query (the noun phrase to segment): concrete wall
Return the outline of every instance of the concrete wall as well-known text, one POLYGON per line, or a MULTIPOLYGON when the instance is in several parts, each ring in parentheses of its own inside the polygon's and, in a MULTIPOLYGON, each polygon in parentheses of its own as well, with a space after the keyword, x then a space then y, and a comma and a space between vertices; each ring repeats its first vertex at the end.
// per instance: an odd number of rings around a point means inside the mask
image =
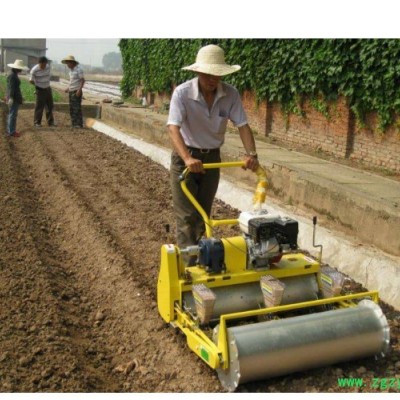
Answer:
POLYGON ((4 56, 0 61, 0 72, 8 70, 7 64, 13 63, 16 59, 20 59, 24 61, 25 65, 31 68, 37 63, 39 57, 46 55, 46 39, 37 38, 35 39, 13 39, 10 38, 6 39, 1 39, 0 45, 1 44, 0 50, 4 56))
POLYGON ((5 38, 3 39, 2 39, 4 48, 5 47, 11 47, 25 49, 29 48, 30 49, 38 51, 42 51, 46 50, 46 39, 44 38, 34 38, 30 39, 14 38, 5 38))
POLYGON ((132 131, 141 136, 148 141, 158 143, 165 147, 169 147, 169 137, 167 131, 165 116, 160 115, 157 119, 157 114, 153 113, 148 115, 135 112, 135 109, 124 109, 124 112, 120 112, 118 109, 111 106, 103 106, 101 111, 102 115, 102 120, 107 121, 111 121, 119 126, 132 131))
POLYGON ((345 232, 350 236, 356 237, 364 243, 373 245, 390 254, 400 257, 400 217, 398 212, 371 198, 365 198, 342 187, 311 176, 304 176, 290 168, 275 164, 269 171, 268 177, 269 189, 274 195, 285 203, 290 204, 304 210, 310 211, 314 214, 328 219, 335 228, 345 232))
MULTIPOLYGON (((101 118, 101 106, 99 105, 86 104, 82 104, 82 109, 83 117, 86 118, 101 118)), ((54 111, 69 113, 69 103, 54 103, 54 111)), ((35 106, 35 103, 31 103, 27 102, 29 103, 25 103, 19 108, 22 110, 33 110, 35 106)))

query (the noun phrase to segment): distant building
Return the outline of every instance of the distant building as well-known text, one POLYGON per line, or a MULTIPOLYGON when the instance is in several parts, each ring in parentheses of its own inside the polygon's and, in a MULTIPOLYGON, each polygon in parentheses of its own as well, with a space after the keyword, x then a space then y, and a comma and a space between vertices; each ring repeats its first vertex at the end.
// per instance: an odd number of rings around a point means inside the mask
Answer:
POLYGON ((0 39, 0 72, 4 72, 7 71, 7 64, 13 63, 16 59, 20 59, 30 68, 37 64, 39 57, 46 55, 46 39, 0 39))

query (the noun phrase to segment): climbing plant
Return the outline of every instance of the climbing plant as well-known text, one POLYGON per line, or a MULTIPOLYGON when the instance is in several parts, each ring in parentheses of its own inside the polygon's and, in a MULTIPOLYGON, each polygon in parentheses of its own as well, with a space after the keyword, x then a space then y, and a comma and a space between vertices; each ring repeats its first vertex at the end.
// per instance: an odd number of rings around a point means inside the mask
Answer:
POLYGON ((267 100, 280 103, 285 113, 302 113, 302 102, 308 98, 313 106, 328 116, 327 104, 342 95, 346 98, 351 109, 360 123, 364 121, 366 113, 373 111, 377 112, 379 129, 383 132, 393 121, 395 114, 400 112, 400 40, 396 39, 121 39, 119 45, 122 53, 124 74, 121 87, 124 96, 129 97, 134 89, 140 85, 147 91, 156 92, 171 92, 174 85, 191 78, 194 74, 180 69, 194 62, 198 49, 207 44, 218 44, 225 50, 227 63, 242 65, 240 72, 227 76, 224 80, 236 86, 240 91, 247 90, 254 92, 259 101, 267 100))

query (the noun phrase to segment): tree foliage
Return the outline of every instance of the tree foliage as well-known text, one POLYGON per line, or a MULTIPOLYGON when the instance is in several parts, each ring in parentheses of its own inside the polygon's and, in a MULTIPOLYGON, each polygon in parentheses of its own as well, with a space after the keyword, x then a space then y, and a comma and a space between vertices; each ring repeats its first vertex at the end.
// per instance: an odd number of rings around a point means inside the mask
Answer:
POLYGON ((122 67, 122 57, 120 53, 118 52, 110 52, 103 55, 102 62, 103 66, 106 71, 120 71, 122 67))
POLYGON ((194 62, 198 49, 204 45, 213 43, 221 46, 225 51, 227 63, 242 65, 241 72, 227 76, 225 80, 235 85, 240 91, 249 90, 255 93, 259 101, 279 102, 285 112, 301 112, 301 104, 306 98, 323 112, 325 103, 336 100, 339 96, 344 96, 359 122, 363 121, 367 112, 376 111, 379 119, 379 127, 382 131, 393 121, 394 115, 400 111, 400 40, 394 39, 206 39, 122 39, 119 44, 122 55, 124 77, 121 85, 124 96, 130 96, 135 87, 142 85, 146 91, 159 92, 171 92, 174 84, 179 84, 194 75, 180 68, 194 62))

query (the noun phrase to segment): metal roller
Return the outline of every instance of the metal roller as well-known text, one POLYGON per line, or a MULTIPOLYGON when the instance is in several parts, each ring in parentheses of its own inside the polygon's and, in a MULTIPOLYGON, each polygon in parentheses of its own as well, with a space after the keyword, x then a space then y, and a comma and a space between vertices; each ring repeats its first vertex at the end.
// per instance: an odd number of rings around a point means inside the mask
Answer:
MULTIPOLYGON (((233 392, 239 384, 260 379, 288 374, 293 372, 360 358, 377 355, 383 355, 388 352, 390 335, 387 321, 380 307, 370 300, 363 300, 355 307, 347 308, 295 317, 228 328, 229 366, 228 370, 218 369, 218 376, 224 388, 233 392)), ((217 338, 218 326, 214 331, 217 338)))
MULTIPOLYGON (((260 282, 244 284, 232 286, 212 288, 217 298, 211 320, 219 319, 220 315, 249 310, 258 309, 263 303, 263 295, 260 286, 260 282)), ((282 280, 286 285, 282 301, 282 304, 288 304, 313 300, 317 299, 318 289, 317 283, 314 275, 298 277, 291 277, 282 280)), ((192 292, 186 292, 183 296, 185 309, 195 310, 195 304, 192 292)))

